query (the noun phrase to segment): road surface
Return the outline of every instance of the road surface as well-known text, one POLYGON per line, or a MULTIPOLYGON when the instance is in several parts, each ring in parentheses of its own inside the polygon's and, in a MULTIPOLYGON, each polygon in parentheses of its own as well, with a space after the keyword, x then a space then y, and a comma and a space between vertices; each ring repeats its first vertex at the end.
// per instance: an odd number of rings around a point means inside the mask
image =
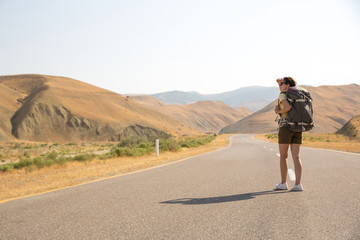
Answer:
MULTIPOLYGON (((274 191, 274 186, 280 179, 278 149, 276 144, 260 141, 249 135, 238 135, 233 137, 229 147, 157 168, 57 191, 11 201, 0 204, 0 239, 123 239, 278 239, 360 239, 360 155, 318 149, 302 148, 301 155, 303 166, 303 183, 305 191, 301 192, 281 191, 274 191)), ((292 167, 291 157, 288 166, 292 167)), ((289 182, 290 188, 294 182, 289 182)))

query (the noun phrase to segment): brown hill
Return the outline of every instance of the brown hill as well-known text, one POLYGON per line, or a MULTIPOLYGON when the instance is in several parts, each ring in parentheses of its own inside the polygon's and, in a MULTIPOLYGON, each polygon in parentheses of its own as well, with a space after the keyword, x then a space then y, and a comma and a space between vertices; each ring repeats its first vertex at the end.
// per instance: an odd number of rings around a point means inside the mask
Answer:
POLYGON ((351 138, 360 139, 360 133, 359 135, 360 127, 360 115, 354 117, 344 125, 341 129, 336 132, 337 134, 341 134, 347 136, 351 138))
MULTIPOLYGON (((350 85, 332 86, 309 87, 305 87, 311 94, 313 98, 314 116, 315 128, 311 131, 320 133, 327 132, 334 132, 338 130, 351 118, 359 114, 360 104, 360 86, 355 84, 350 85)), ((255 133, 274 132, 277 128, 277 124, 275 121, 276 115, 274 112, 275 101, 257 112, 233 124, 227 126, 222 129, 220 133, 255 133)))
POLYGON ((0 76, 0 93, 2 97, 0 103, 1 122, 0 127, 0 140, 11 140, 15 138, 23 140, 60 142, 81 141, 99 141, 118 140, 122 137, 129 135, 144 135, 169 133, 177 136, 185 134, 191 135, 200 133, 174 119, 113 92, 96 87, 70 78, 40 75, 18 75, 14 76, 0 76))
POLYGON ((154 108, 156 109, 160 107, 160 108, 168 105, 168 104, 163 102, 152 96, 146 95, 136 95, 132 96, 127 96, 131 99, 141 104, 149 107, 154 108))
POLYGON ((0 141, 11 140, 15 139, 12 137, 11 132, 12 126, 10 120, 15 113, 17 111, 21 104, 21 103, 17 101, 21 99, 25 96, 18 91, 11 89, 0 83, 0 119, 1 117, 0 126, 0 141))
POLYGON ((252 114, 254 112, 252 111, 248 108, 244 107, 238 107, 237 109, 236 107, 236 111, 240 112, 240 114, 244 115, 244 117, 252 114))
POLYGON ((240 108, 236 110, 224 103, 220 101, 197 101, 199 102, 183 105, 167 104, 151 96, 131 96, 130 98, 139 103, 146 105, 175 118, 181 122, 183 122, 193 128, 205 133, 212 132, 219 132, 221 128, 237 121, 252 113, 252 111, 248 109, 244 108, 240 108))

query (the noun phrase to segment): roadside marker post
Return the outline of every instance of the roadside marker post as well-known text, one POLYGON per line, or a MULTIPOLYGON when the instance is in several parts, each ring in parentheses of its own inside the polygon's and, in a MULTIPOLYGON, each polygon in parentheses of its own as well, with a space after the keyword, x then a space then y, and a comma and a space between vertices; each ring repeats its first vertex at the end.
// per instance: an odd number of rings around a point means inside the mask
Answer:
POLYGON ((155 149, 156 155, 156 157, 159 157, 159 139, 156 139, 156 145, 155 143, 156 147, 155 149))

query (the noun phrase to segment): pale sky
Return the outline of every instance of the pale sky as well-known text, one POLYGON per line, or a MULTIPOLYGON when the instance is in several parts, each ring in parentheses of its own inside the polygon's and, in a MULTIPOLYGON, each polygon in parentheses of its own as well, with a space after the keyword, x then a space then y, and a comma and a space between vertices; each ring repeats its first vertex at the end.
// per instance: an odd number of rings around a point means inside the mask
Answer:
POLYGON ((172 90, 195 91, 205 94, 226 92, 247 86, 275 86, 277 77, 292 76, 300 85, 335 85, 355 83, 360 85, 360 0, 354 0, 196 0, 19 0, 0 0, 0 75, 27 74, 43 74, 70 77, 122 94, 131 93, 140 93, 149 94, 172 90))

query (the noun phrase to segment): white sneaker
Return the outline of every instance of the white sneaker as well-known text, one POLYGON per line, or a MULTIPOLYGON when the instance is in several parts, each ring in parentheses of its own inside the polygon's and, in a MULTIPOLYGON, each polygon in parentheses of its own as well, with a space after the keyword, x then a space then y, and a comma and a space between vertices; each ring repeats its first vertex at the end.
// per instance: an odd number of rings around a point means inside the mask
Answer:
POLYGON ((291 190, 292 191, 303 191, 303 185, 301 184, 296 184, 298 185, 295 184, 291 190))
POLYGON ((278 190, 287 190, 288 188, 288 184, 287 183, 283 183, 281 182, 274 187, 278 190))

